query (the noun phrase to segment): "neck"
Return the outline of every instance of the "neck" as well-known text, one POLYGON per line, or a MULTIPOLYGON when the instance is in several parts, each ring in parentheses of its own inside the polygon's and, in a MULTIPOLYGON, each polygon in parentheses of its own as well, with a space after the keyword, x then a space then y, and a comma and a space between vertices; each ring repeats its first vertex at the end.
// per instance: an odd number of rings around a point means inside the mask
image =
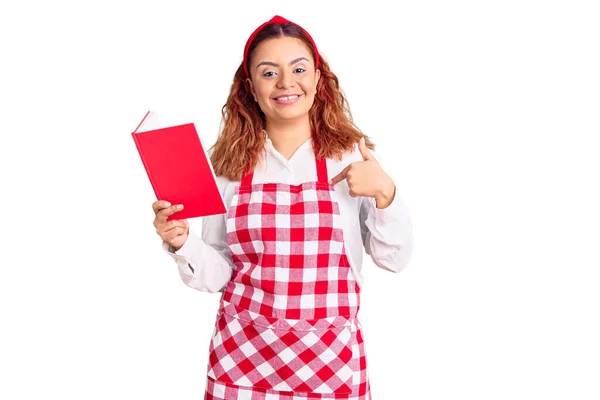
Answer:
POLYGON ((287 121, 267 121, 266 130, 274 148, 288 159, 293 155, 296 150, 312 136, 309 118, 307 117, 293 122, 287 121))

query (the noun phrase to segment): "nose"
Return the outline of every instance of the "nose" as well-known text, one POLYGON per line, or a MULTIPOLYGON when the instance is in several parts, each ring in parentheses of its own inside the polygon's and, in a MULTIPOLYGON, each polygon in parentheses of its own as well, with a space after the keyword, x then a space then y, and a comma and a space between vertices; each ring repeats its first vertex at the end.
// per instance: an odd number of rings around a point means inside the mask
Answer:
POLYGON ((283 71, 280 75, 280 79, 279 79, 277 87, 280 89, 286 89, 291 87, 295 84, 293 75, 291 72, 283 71))

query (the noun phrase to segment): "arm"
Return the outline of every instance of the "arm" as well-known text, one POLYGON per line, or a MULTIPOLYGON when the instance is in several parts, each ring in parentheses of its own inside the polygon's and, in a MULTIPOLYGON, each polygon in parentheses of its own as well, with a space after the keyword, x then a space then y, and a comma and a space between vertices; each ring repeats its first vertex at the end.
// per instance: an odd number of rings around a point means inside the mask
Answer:
MULTIPOLYGON (((366 252, 378 267, 394 272, 399 272, 407 266, 412 257, 414 239, 412 229, 412 223, 409 210, 405 203, 400 199, 397 193, 392 193, 391 200, 387 199, 380 201, 380 208, 377 207, 377 201, 371 197, 360 197, 360 208, 359 217, 363 242, 366 252)), ((372 152, 375 157, 379 162, 379 156, 372 152)))
MULTIPOLYGON (((163 242, 163 249, 174 259, 177 264, 182 281, 189 287, 202 291, 213 293, 222 291, 231 278, 233 269, 233 264, 227 240, 226 222, 227 213, 202 217, 202 234, 200 238, 192 229, 191 223, 187 240, 177 251, 172 252, 168 243, 163 242)), ((228 190, 230 181, 220 175, 216 181, 225 204, 229 204, 231 199, 228 190)))
POLYGON ((181 279, 188 286, 198 290, 212 293, 221 291, 231 278, 232 270, 232 263, 226 236, 225 218, 223 214, 202 217, 202 238, 193 231, 191 225, 187 240, 179 250, 172 252, 169 244, 163 241, 163 249, 174 259, 178 266, 181 279))
POLYGON ((373 262, 379 267, 394 272, 399 272, 407 266, 412 257, 413 243, 412 223, 408 208, 396 194, 390 205, 382 209, 377 208, 375 198, 361 197, 360 218, 361 232, 366 253, 371 256, 373 262))

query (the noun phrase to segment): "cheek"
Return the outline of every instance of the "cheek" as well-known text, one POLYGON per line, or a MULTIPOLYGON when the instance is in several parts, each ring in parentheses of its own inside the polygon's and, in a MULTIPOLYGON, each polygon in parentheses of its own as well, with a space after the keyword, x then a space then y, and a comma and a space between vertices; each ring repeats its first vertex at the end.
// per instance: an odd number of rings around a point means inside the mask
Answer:
POLYGON ((305 93, 313 95, 316 91, 316 83, 315 79, 311 78, 306 78, 301 81, 301 86, 305 93))
POLYGON ((313 100, 316 93, 315 82, 315 81, 311 79, 307 82, 303 83, 302 88, 306 95, 307 99, 312 100, 313 100))
POLYGON ((268 100, 269 96, 270 96, 271 90, 269 86, 263 82, 263 83, 254 85, 254 91, 259 100, 268 100))
POLYGON ((257 88, 257 90, 256 92, 258 97, 264 101, 266 101, 269 99, 270 95, 270 90, 269 90, 264 87, 260 87, 262 88, 257 88))

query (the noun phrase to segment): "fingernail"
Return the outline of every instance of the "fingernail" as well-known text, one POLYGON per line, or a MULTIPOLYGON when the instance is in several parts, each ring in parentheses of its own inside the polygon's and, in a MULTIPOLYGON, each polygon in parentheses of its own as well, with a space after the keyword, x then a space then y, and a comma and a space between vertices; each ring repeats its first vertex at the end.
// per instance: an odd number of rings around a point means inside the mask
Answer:
POLYGON ((171 205, 171 203, 166 201, 164 201, 164 205, 167 207, 171 205))
POLYGON ((181 204, 176 206, 178 207, 176 208, 180 209, 183 209, 183 205, 181 204))

